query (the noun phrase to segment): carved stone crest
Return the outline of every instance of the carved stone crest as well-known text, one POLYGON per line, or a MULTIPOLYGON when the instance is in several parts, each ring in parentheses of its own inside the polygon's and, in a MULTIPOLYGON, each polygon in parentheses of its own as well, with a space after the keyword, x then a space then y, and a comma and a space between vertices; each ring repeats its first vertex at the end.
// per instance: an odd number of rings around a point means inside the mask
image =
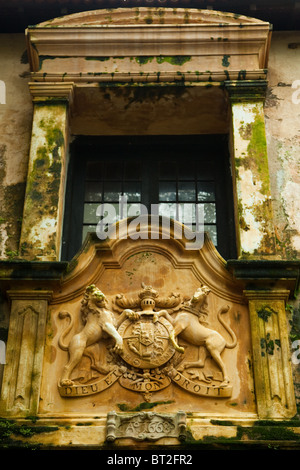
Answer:
POLYGON ((72 337, 68 346, 63 342, 73 327, 73 318, 69 312, 60 312, 59 318, 68 318, 69 322, 59 340, 59 346, 69 353, 69 360, 64 367, 58 386, 61 397, 78 397, 98 393, 109 387, 118 381, 121 386, 135 392, 142 393, 145 400, 149 401, 154 393, 167 387, 173 382, 188 392, 203 396, 231 397, 232 389, 226 367, 221 355, 225 348, 234 348, 236 344, 235 334, 223 320, 221 315, 229 310, 229 306, 222 307, 218 313, 218 319, 233 339, 229 344, 221 334, 205 325, 209 313, 207 300, 210 290, 205 286, 201 286, 189 300, 182 301, 179 294, 172 294, 167 298, 161 298, 158 292, 150 286, 142 284, 142 288, 138 294, 137 298, 129 299, 122 294, 116 295, 112 302, 112 308, 108 309, 108 299, 95 285, 87 286, 81 305, 81 317, 84 328, 72 337), (185 348, 190 345, 198 350, 198 361, 185 361, 185 348), (207 357, 212 358, 219 369, 214 376, 205 371, 205 364, 207 357), (182 338, 187 346, 179 346, 178 339, 182 338))
POLYGON ((163 365, 174 355, 175 349, 171 344, 169 338, 173 331, 173 327, 169 320, 161 315, 168 312, 162 310, 157 312, 154 310, 155 306, 155 300, 158 295, 156 291, 153 290, 151 286, 144 286, 139 296, 142 310, 137 312, 127 309, 126 311, 130 318, 125 320, 120 326, 118 330, 123 339, 123 349, 122 358, 129 364, 134 367, 145 369, 152 369, 163 365), (131 321, 134 317, 135 321, 131 321))
POLYGON ((183 442, 186 438, 186 414, 182 411, 180 411, 175 414, 166 414, 150 412, 130 413, 123 415, 112 412, 108 413, 107 418, 107 441, 111 442, 121 438, 132 438, 138 441, 148 440, 153 441, 157 440, 163 437, 170 437, 177 438, 183 442))

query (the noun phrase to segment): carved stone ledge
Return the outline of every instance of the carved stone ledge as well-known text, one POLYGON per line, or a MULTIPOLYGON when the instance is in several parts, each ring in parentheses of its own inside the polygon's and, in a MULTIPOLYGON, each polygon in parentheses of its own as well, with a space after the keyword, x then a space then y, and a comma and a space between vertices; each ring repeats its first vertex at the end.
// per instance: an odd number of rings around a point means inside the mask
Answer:
POLYGON ((226 266, 229 271, 233 274, 234 278, 244 283, 245 287, 248 289, 265 289, 276 288, 276 290, 281 289, 286 289, 290 291, 291 298, 299 288, 300 276, 300 261, 278 260, 228 260, 226 266))
POLYGON ((240 80, 228 80, 224 81, 224 86, 229 96, 230 101, 235 102, 261 101, 265 99, 267 88, 267 80, 244 80, 241 75, 240 80))
POLYGON ((107 441, 112 442, 117 439, 128 438, 140 441, 146 441, 144 440, 155 441, 163 437, 176 438, 183 442, 186 438, 186 415, 184 411, 180 411, 175 414, 165 414, 153 412, 145 412, 121 414, 114 412, 107 413, 107 433, 106 437, 107 441))
POLYGON ((47 103, 57 101, 62 101, 69 102, 69 104, 73 104, 74 90, 74 82, 62 82, 58 83, 54 82, 30 82, 28 85, 34 103, 38 103, 45 102, 47 103))

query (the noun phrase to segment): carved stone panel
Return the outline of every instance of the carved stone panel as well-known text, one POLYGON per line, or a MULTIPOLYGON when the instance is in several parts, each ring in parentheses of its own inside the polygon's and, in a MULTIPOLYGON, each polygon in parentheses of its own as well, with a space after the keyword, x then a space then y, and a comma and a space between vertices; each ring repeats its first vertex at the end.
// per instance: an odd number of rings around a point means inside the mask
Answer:
POLYGON ((94 285, 88 286, 81 302, 81 315, 84 326, 80 332, 74 335, 67 346, 63 341, 72 324, 72 316, 67 312, 59 312, 60 319, 68 317, 70 322, 61 336, 58 343, 61 349, 69 351, 69 359, 62 372, 58 387, 61 397, 78 397, 98 393, 107 388, 117 381, 125 388, 142 394, 147 402, 152 394, 169 386, 172 381, 187 391, 201 396, 228 397, 232 396, 232 388, 225 364, 221 356, 225 348, 234 349, 237 344, 236 335, 220 316, 230 310, 228 305, 220 309, 218 316, 219 321, 231 336, 233 341, 228 342, 216 331, 207 327, 201 317, 208 315, 207 306, 207 298, 211 290, 205 286, 199 287, 190 300, 182 302, 179 295, 172 295, 165 299, 159 298, 159 293, 150 286, 143 285, 137 299, 129 300, 121 294, 117 295, 114 302, 115 307, 130 306, 135 310, 127 308, 123 310, 116 322, 112 312, 107 309, 107 297, 94 285), (91 361, 91 368, 106 376, 92 380, 87 369, 84 376, 70 379, 74 369, 81 361, 84 355, 88 355, 91 361), (87 354, 87 347, 99 344, 105 336, 109 336, 114 343, 110 352, 110 359, 101 357, 91 350, 87 354), (198 360, 190 362, 183 359, 185 349, 176 342, 180 335, 188 344, 198 347, 198 360), (219 368, 214 374, 205 369, 206 356, 211 356, 219 368), (168 312, 168 307, 174 307, 177 313, 174 318, 168 312), (185 374, 185 370, 190 374, 190 379, 185 374), (167 307, 161 310, 157 307, 167 307))
POLYGON ((75 269, 69 273, 61 287, 54 295, 49 311, 49 330, 47 335, 40 406, 40 413, 90 414, 149 409, 171 413, 178 410, 225 415, 253 416, 256 411, 251 363, 250 325, 247 305, 240 290, 224 267, 224 263, 208 239, 201 250, 190 251, 182 250, 177 240, 121 239, 114 243, 114 249, 110 251, 110 243, 88 246, 79 258, 75 269))
POLYGON ((175 414, 165 414, 150 412, 133 413, 122 415, 115 412, 109 412, 107 418, 107 432, 106 439, 109 443, 121 438, 131 438, 140 441, 148 440, 149 441, 155 441, 163 437, 176 438, 182 441, 186 440, 186 415, 182 410, 175 414))

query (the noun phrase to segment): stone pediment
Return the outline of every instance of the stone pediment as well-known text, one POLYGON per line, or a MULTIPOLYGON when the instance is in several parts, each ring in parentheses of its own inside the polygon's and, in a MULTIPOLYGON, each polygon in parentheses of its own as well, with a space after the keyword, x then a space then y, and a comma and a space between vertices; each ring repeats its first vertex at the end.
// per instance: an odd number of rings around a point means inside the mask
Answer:
POLYGON ((63 81, 84 84, 111 82, 172 82, 180 80, 187 82, 197 82, 244 79, 263 79, 266 75, 270 34, 270 23, 243 16, 209 10, 160 8, 144 8, 134 9, 121 8, 113 10, 99 10, 70 15, 27 28, 28 51, 33 80, 51 82, 63 81))
MULTIPOLYGON (((82 296, 87 284, 98 284, 104 272, 116 270, 118 276, 122 275, 122 285, 127 287, 130 291, 139 290, 142 282, 149 283, 155 287, 164 287, 171 290, 175 280, 170 278, 178 273, 179 277, 176 282, 182 284, 182 274, 186 271, 193 274, 196 283, 207 285, 212 292, 226 299, 230 299, 237 302, 243 302, 242 283, 240 286, 226 267, 226 262, 219 253, 205 231, 200 242, 201 246, 197 243, 189 229, 178 222, 167 219, 166 224, 152 225, 151 232, 148 223, 148 217, 139 216, 138 219, 126 219, 116 225, 116 232, 117 236, 100 240, 95 233, 89 233, 81 249, 70 263, 68 271, 62 279, 61 284, 62 288, 54 294, 53 301, 57 303, 68 300, 70 296, 82 296), (154 257, 162 258, 169 268, 165 270, 155 263, 154 257), (136 225, 141 222, 138 239, 136 237, 136 225), (152 271, 144 270, 144 266, 150 266, 152 271), (140 264, 137 259, 144 260, 140 264)), ((112 286, 113 278, 108 282, 112 286)))
POLYGON ((241 27, 248 25, 265 25, 269 23, 246 16, 233 13, 202 9, 170 8, 153 8, 141 7, 139 8, 131 8, 105 9, 72 14, 46 21, 35 26, 38 28, 65 27, 83 27, 117 25, 147 25, 151 24, 155 25, 176 24, 198 24, 218 27, 227 25, 237 25, 241 27))

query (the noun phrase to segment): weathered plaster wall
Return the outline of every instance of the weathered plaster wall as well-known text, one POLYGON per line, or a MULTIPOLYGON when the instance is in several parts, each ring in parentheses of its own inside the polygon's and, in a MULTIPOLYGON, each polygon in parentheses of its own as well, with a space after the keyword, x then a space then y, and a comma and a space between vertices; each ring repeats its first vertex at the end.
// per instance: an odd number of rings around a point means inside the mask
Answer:
MULTIPOLYGON (((25 38, 23 34, 0 34, 0 80, 5 84, 5 94, 1 93, 0 108, 0 258, 12 259, 18 255, 18 251, 27 171, 27 164, 29 152, 32 114, 31 98, 28 89, 29 66, 27 58, 25 38)), ((0 294, 0 339, 6 341, 8 324, 8 306, 0 294)))
POLYGON ((273 34, 272 43, 269 60, 269 72, 268 76, 269 84, 268 96, 265 105, 266 128, 268 147, 268 154, 270 173, 277 246, 282 252, 283 257, 292 258, 299 257, 300 249, 300 148, 300 96, 299 92, 300 86, 300 81, 297 88, 293 88, 294 82, 300 79, 300 33, 277 32, 273 34))
POLYGON ((29 66, 27 58, 25 38, 23 34, 0 34, 0 80, 5 83, 5 102, 0 105, 0 258, 12 258, 18 255, 18 249, 22 215, 30 140, 32 113, 31 97, 28 90, 29 66))
MULTIPOLYGON (((300 248, 300 127, 300 83, 295 82, 300 79, 300 32, 279 32, 273 34, 269 60, 269 72, 268 76, 269 84, 267 99, 265 105, 265 117, 268 151, 268 156, 277 249, 281 251, 282 257, 292 259, 299 258, 300 248)), ((300 340, 300 316, 299 298, 288 305, 288 315, 290 326, 290 338, 294 355, 293 366, 295 390, 299 408, 300 392, 300 369, 298 363, 297 349, 293 348, 293 341, 300 340)))

